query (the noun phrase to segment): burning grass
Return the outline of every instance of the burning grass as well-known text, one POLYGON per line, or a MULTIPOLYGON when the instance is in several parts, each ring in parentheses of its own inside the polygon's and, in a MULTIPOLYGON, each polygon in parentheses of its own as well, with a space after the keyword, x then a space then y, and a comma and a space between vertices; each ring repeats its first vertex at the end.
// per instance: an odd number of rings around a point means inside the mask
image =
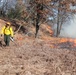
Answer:
POLYGON ((76 39, 68 38, 55 38, 53 37, 49 38, 47 37, 43 39, 48 40, 48 42, 47 42, 50 46, 52 48, 60 48, 63 49, 61 48, 65 49, 63 48, 70 49, 76 49, 76 39))

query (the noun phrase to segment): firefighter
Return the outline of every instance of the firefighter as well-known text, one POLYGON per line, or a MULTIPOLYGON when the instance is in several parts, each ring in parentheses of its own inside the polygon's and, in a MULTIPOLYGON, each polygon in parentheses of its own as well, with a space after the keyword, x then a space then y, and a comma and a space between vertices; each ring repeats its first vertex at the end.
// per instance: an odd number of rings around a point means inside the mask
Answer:
POLYGON ((4 27, 3 27, 1 32, 1 36, 4 35, 4 38, 5 46, 9 46, 10 40, 10 38, 11 36, 13 40, 13 31, 11 25, 10 21, 9 23, 8 21, 4 27))

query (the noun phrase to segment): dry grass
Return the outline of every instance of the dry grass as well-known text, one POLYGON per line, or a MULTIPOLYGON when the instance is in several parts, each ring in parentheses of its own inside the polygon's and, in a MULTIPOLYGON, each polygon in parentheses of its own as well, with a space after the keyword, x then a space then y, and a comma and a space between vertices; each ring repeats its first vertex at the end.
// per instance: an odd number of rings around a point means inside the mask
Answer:
MULTIPOLYGON (((64 48, 63 50, 63 48, 59 48, 55 47, 56 46, 59 46, 57 45, 56 45, 60 39, 61 38, 57 38, 51 37, 52 38, 45 37, 41 39, 37 38, 36 39, 32 37, 33 38, 31 38, 27 36, 25 36, 21 34, 16 34, 14 38, 15 39, 15 43, 13 42, 10 43, 10 47, 6 47, 2 46, 2 48, 0 45, 0 75, 76 75, 76 49, 73 50, 64 48), (51 46, 53 42, 54 43, 56 44, 52 46, 54 46, 54 47, 51 46)), ((67 43, 66 45, 68 45, 67 43)))

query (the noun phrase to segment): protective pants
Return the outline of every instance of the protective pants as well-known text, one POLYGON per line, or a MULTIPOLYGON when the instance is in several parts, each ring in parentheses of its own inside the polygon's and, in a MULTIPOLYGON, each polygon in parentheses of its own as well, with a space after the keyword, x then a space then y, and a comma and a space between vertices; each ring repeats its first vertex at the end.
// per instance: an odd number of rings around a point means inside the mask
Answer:
POLYGON ((4 41, 7 47, 8 45, 9 47, 10 39, 10 35, 8 35, 4 34, 4 41))

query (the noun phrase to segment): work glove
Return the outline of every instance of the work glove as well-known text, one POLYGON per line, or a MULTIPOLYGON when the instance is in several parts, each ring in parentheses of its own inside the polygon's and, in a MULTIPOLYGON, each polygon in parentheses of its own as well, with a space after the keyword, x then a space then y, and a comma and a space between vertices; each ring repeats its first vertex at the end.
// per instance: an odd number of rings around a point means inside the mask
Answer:
POLYGON ((12 37, 11 37, 12 39, 14 38, 12 37))
POLYGON ((2 33, 1 36, 2 38, 2 33))

